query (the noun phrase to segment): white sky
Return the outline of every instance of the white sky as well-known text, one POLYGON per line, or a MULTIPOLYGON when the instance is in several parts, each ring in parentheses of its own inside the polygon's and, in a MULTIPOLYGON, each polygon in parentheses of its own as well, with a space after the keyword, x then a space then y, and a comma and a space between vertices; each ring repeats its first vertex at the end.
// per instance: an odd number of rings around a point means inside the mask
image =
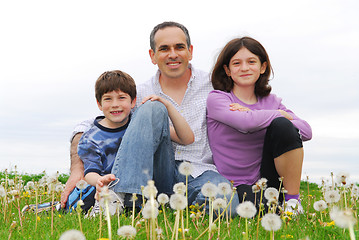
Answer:
POLYGON ((155 25, 166 20, 178 21, 188 27, 194 47, 193 66, 210 72, 216 56, 225 43, 235 37, 249 35, 260 41, 268 51, 275 73, 271 83, 274 93, 283 98, 283 103, 301 117, 309 122, 313 129, 313 140, 305 143, 305 159, 303 174, 311 179, 328 178, 331 172, 347 171, 359 182, 359 128, 357 123, 359 116, 359 82, 357 60, 359 53, 359 2, 355 0, 347 1, 318 0, 288 1, 247 0, 219 1, 112 1, 68 1, 15 1, 0 2, 0 79, 1 83, 0 94, 0 169, 12 169, 16 164, 21 172, 37 173, 45 170, 49 173, 56 171, 68 172, 70 163, 69 156, 69 136, 75 124, 99 113, 94 99, 94 82, 101 73, 108 70, 119 69, 129 73, 138 84, 147 80, 158 69, 150 61, 148 53, 150 32, 155 25))

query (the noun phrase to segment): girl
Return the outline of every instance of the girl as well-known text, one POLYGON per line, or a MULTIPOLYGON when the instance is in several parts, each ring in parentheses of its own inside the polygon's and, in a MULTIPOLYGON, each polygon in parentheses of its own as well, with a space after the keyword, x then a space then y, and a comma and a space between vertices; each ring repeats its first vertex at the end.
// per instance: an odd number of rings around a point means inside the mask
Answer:
POLYGON ((253 38, 245 37, 232 40, 224 47, 218 57, 212 73, 212 84, 215 90, 210 93, 207 100, 207 122, 209 143, 213 154, 213 159, 218 171, 236 186, 241 202, 244 192, 246 192, 245 200, 250 200, 254 202, 255 197, 250 186, 254 184, 262 177, 268 180, 267 185, 278 189, 280 185, 279 177, 283 178, 283 186, 286 190, 285 201, 292 199, 288 204, 286 211, 302 210, 299 200, 299 191, 303 158, 303 148, 302 141, 310 140, 312 136, 311 128, 307 122, 301 119, 283 105, 280 98, 270 92, 269 78, 271 74, 271 65, 267 54, 263 46, 253 38))

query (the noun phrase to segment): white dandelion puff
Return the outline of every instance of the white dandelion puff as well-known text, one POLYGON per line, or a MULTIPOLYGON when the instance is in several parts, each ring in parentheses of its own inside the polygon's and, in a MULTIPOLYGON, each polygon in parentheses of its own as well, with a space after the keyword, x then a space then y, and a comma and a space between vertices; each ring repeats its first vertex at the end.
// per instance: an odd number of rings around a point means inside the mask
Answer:
POLYGON ((35 187, 35 183, 32 181, 28 181, 26 185, 26 186, 30 191, 30 189, 34 189, 35 187))
POLYGON ((159 203, 163 205, 168 203, 169 202, 169 198, 167 194, 162 193, 158 195, 157 200, 159 203))
POLYGON ((270 231, 276 231, 280 229, 281 227, 282 221, 278 215, 273 213, 268 213, 262 218, 261 223, 261 224, 265 230, 270 231))
POLYGON ((62 192, 64 189, 64 187, 62 183, 57 183, 55 186, 55 192, 62 192))
POLYGON ((256 184, 252 186, 252 192, 255 193, 261 192, 260 191, 261 189, 259 185, 256 184))
POLYGON ((273 199, 278 200, 279 196, 279 192, 276 188, 270 187, 266 189, 264 193, 264 197, 269 201, 273 201, 273 199))
POLYGON ((250 218, 254 217, 257 211, 256 207, 255 206, 252 202, 248 201, 244 201, 244 202, 239 204, 236 208, 238 215, 244 218, 250 218))
POLYGON ((327 207, 327 203, 323 200, 319 200, 319 201, 314 202, 313 206, 315 210, 320 212, 324 211, 327 207))
MULTIPOLYGON (((155 208, 159 208, 160 205, 159 205, 158 201, 155 200, 153 201, 154 205, 155 208)), ((148 207, 151 207, 151 201, 147 201, 145 204, 145 206, 148 205, 148 207)))
POLYGON ((82 179, 83 180, 81 180, 76 183, 76 187, 81 190, 85 189, 87 185, 87 182, 86 181, 82 179))
POLYGON ((186 187, 184 183, 182 182, 178 182, 180 183, 176 183, 173 187, 173 189, 174 193, 179 194, 183 194, 183 196, 186 192, 186 187))
POLYGON ((345 172, 342 172, 338 174, 337 175, 336 177, 337 183, 341 184, 346 185, 347 181, 347 178, 349 178, 349 173, 345 172))
POLYGON ((185 162, 183 162, 180 164, 178 169, 181 174, 187 176, 191 175, 192 171, 193 171, 193 167, 191 163, 187 162, 183 161, 185 162))
POLYGON ((170 198, 170 205, 172 209, 177 210, 182 210, 186 208, 187 204, 187 200, 185 196, 181 194, 172 194, 170 198))
POLYGON ((86 240, 86 238, 81 231, 73 229, 71 230, 66 231, 60 236, 59 240, 86 240))
POLYGON ((120 227, 117 232, 118 235, 126 238, 131 238, 135 237, 137 233, 136 228, 133 227, 129 225, 125 225, 125 226, 120 227))
POLYGON ((216 197, 217 193, 218 193, 218 189, 216 185, 212 183, 208 182, 204 184, 201 189, 202 194, 206 197, 212 198, 216 197))
POLYGON ((232 190, 230 184, 225 182, 221 182, 223 183, 219 183, 218 186, 218 193, 220 193, 222 195, 228 195, 232 193, 232 190))
POLYGON ((6 192, 5 188, 1 185, 0 186, 0 197, 5 197, 6 196, 6 192))
POLYGON ((146 185, 143 190, 142 192, 144 196, 148 199, 150 198, 151 194, 153 194, 153 196, 156 196, 158 192, 157 188, 154 185, 150 184, 151 185, 146 185))
POLYGON ((157 217, 159 213, 159 212, 158 208, 152 208, 150 204, 146 204, 143 208, 142 210, 142 214, 143 218, 148 219, 153 219, 157 218, 157 217))
POLYGON ((256 184, 261 188, 259 189, 264 189, 262 190, 266 189, 267 185, 267 181, 269 181, 265 178, 262 178, 258 180, 256 184))
POLYGON ((214 200, 213 203, 213 208, 216 210, 225 209, 227 205, 227 203, 224 199, 220 198, 218 198, 214 200))
POLYGON ((335 225, 336 225, 341 228, 348 228, 353 227, 353 226, 356 222, 356 220, 351 209, 340 210, 339 208, 335 207, 331 210, 330 215, 330 217, 333 221, 334 219, 335 225))
POLYGON ((340 195, 338 191, 336 190, 328 190, 330 191, 326 191, 324 195, 324 198, 327 203, 335 203, 339 201, 340 199, 340 195))

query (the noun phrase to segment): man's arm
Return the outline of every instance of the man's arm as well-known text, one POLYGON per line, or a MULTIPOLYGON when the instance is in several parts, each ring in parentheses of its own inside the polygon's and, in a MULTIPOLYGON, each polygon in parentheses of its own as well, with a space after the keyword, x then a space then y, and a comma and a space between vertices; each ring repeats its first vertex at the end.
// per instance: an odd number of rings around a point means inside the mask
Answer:
POLYGON ((70 152, 71 165, 70 170, 70 176, 67 182, 66 183, 65 188, 61 195, 61 204, 62 208, 65 208, 68 197, 71 192, 75 187, 77 182, 84 178, 84 166, 82 161, 79 157, 77 153, 77 147, 80 139, 83 133, 77 133, 73 138, 71 143, 70 152))

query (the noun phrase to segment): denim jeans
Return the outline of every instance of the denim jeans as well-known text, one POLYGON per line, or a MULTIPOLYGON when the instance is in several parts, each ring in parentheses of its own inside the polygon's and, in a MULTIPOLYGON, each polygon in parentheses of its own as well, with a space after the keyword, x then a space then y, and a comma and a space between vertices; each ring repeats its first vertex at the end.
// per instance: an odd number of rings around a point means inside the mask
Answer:
POLYGON ((174 154, 170 137, 168 114, 166 107, 162 103, 155 101, 148 101, 143 104, 135 111, 121 143, 111 172, 119 179, 119 183, 114 186, 112 190, 116 192, 141 194, 141 186, 146 186, 148 181, 153 179, 159 193, 163 192, 168 194, 172 192, 174 177, 175 162, 174 158, 174 154))
MULTIPOLYGON (((202 194, 201 189, 204 184, 210 182, 216 185, 223 182, 227 183, 231 185, 231 183, 224 177, 217 172, 209 170, 207 170, 199 176, 195 178, 191 176, 188 177, 188 206, 193 205, 197 203, 201 206, 205 201, 205 196, 202 194)), ((176 161, 176 168, 175 172, 176 182, 181 182, 186 183, 186 179, 185 175, 183 175, 178 171, 178 167, 183 161, 176 161)), ((238 195, 239 194, 235 193, 231 205, 230 211, 232 216, 236 216, 236 208, 239 203, 238 195)), ((232 194, 226 195, 226 199, 229 200, 232 194)), ((222 197, 223 199, 223 195, 217 194, 217 198, 222 197)), ((207 205, 207 212, 208 210, 208 203, 207 205)))

